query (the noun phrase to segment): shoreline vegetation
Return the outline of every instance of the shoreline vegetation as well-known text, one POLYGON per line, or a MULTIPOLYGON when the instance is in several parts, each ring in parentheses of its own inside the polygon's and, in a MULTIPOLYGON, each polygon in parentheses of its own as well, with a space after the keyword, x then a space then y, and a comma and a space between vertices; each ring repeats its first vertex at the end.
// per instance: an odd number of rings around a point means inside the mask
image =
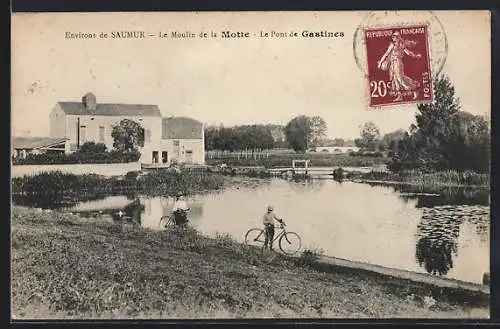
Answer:
POLYGON ((295 318, 385 318, 389 317, 434 318, 489 318, 489 296, 483 293, 468 291, 457 288, 440 288, 427 284, 351 269, 337 267, 329 271, 321 270, 317 267, 314 252, 306 251, 297 260, 272 252, 262 253, 261 249, 241 244, 222 234, 206 237, 194 230, 162 232, 110 222, 90 220, 71 214, 14 206, 12 210, 12 316, 17 319, 64 318, 232 318, 272 317, 295 318))
MULTIPOLYGON (((241 179, 260 179, 276 177, 263 167, 258 168, 250 167, 245 168, 229 167, 222 169, 215 167, 206 169, 200 168, 183 169, 178 171, 170 169, 153 170, 145 172, 130 172, 123 176, 109 177, 91 174, 80 175, 58 172, 44 172, 30 176, 17 177, 12 179, 12 193, 14 201, 24 200, 39 207, 46 207, 64 205, 73 205, 78 202, 115 194, 145 194, 151 196, 172 196, 180 192, 188 195, 220 190, 226 187, 241 183, 241 179)), ((398 173, 374 171, 365 172, 355 171, 343 172, 341 179, 361 183, 391 186, 406 186, 421 192, 433 193, 445 188, 461 188, 485 190, 490 188, 490 175, 467 171, 462 173, 456 171, 424 172, 415 170, 403 171, 398 173)), ((298 173, 291 177, 283 176, 283 178, 308 179, 312 177, 302 173, 298 173)), ((332 179, 337 177, 331 174, 332 179)))
POLYGON ((356 174, 349 178, 365 183, 384 183, 388 185, 405 185, 418 186, 433 189, 437 189, 445 187, 459 187, 482 188, 490 188, 490 174, 482 173, 477 173, 469 171, 460 172, 453 170, 430 172, 426 172, 415 170, 409 170, 397 173, 387 172, 378 172, 372 171, 367 173, 356 174))
POLYGON ((123 176, 117 177, 108 177, 92 174, 78 175, 60 172, 45 172, 31 176, 16 177, 12 179, 12 193, 14 200, 22 198, 43 208, 44 205, 71 205, 77 202, 90 200, 94 198, 116 194, 134 194, 141 193, 153 196, 172 196, 180 192, 184 194, 202 193, 206 191, 220 190, 224 184, 224 177, 202 171, 191 171, 177 172, 170 170, 155 170, 144 174, 137 172, 130 172, 123 176))

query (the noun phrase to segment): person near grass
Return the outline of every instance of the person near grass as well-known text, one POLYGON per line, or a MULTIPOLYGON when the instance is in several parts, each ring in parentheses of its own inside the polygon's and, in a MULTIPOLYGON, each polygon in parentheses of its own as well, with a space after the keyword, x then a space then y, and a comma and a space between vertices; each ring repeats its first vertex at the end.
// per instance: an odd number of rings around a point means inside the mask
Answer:
POLYGON ((264 215, 263 218, 264 230, 265 236, 264 249, 268 248, 268 246, 271 251, 273 249, 272 242, 273 244, 274 232, 274 222, 275 220, 280 223, 282 224, 283 223, 282 219, 279 218, 275 215, 274 210, 272 206, 268 206, 267 211, 264 215))
POLYGON ((190 209, 187 205, 187 203, 184 199, 182 194, 181 193, 177 194, 176 199, 174 203, 172 211, 174 216, 174 220, 176 225, 179 226, 183 225, 187 223, 187 211, 191 210, 190 209))

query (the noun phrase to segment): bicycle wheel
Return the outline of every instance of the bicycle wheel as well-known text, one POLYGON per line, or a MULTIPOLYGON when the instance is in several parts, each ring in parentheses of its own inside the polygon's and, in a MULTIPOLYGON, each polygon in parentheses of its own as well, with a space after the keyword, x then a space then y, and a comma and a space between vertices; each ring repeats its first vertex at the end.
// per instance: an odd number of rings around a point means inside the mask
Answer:
POLYGON ((172 217, 167 215, 168 216, 165 216, 161 217, 160 222, 160 228, 162 224, 163 222, 163 227, 166 228, 173 227, 174 225, 174 221, 172 217))
POLYGON ((299 235, 297 233, 293 232, 286 232, 280 237, 279 242, 279 247, 281 251, 285 254, 289 255, 293 255, 297 253, 299 250, 301 246, 301 239, 299 235))
POLYGON ((256 246, 263 246, 265 239, 264 231, 262 229, 258 228, 253 228, 248 231, 247 232, 245 236, 245 244, 256 246))

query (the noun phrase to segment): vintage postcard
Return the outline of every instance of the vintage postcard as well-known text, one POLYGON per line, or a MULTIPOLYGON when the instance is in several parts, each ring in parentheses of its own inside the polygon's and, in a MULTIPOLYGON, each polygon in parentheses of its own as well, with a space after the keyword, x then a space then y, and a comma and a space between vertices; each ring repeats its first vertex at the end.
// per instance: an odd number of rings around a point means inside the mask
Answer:
POLYGON ((490 306, 490 202, 491 20, 489 11, 323 11, 313 12, 16 13, 12 15, 11 258, 11 315, 13 319, 147 319, 364 318, 489 319, 490 306))

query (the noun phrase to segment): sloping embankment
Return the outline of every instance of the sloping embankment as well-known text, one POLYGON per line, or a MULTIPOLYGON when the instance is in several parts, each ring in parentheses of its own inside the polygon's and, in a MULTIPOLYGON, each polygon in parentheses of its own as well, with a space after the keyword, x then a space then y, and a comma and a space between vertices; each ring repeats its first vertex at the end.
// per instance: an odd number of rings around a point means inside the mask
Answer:
POLYGON ((308 318, 385 318, 389 317, 430 318, 488 318, 489 295, 460 288, 445 287, 379 274, 366 270, 337 266, 326 271, 313 262, 287 258, 275 253, 262 254, 260 249, 237 243, 225 236, 205 237, 194 231, 170 232, 156 232, 136 227, 86 220, 73 215, 50 212, 38 212, 33 209, 14 207, 12 219, 12 310, 14 318, 260 318, 265 317, 308 318), (425 302, 431 297, 436 302, 431 305, 425 302))

